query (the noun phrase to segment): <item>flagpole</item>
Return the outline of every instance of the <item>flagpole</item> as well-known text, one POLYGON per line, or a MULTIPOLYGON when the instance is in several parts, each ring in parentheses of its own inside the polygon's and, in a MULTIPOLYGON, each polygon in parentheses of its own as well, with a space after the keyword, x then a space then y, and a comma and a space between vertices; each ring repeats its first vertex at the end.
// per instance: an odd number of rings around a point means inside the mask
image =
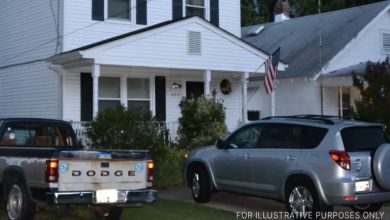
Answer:
POLYGON ((275 103, 275 91, 274 89, 271 93, 271 116, 275 116, 275 109, 276 111, 275 106, 276 108, 275 103))

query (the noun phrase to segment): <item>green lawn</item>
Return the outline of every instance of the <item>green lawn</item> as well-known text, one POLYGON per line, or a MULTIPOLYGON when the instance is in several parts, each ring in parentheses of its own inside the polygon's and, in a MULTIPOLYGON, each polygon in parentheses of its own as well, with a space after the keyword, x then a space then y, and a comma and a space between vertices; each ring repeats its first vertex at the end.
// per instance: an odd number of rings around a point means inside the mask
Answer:
MULTIPOLYGON (((235 219, 233 213, 218 210, 206 207, 200 205, 168 200, 159 199, 156 203, 150 205, 146 205, 142 208, 127 208, 123 214, 122 219, 141 220, 147 219, 154 220, 152 219, 165 220, 179 220, 206 219, 210 220, 227 219, 235 219)), ((38 210, 35 219, 44 220, 53 220, 51 219, 60 220, 91 220, 95 218, 91 211, 86 207, 74 207, 66 209, 51 207, 43 210, 38 210)), ((4 205, 2 205, 0 219, 6 219, 4 205)))

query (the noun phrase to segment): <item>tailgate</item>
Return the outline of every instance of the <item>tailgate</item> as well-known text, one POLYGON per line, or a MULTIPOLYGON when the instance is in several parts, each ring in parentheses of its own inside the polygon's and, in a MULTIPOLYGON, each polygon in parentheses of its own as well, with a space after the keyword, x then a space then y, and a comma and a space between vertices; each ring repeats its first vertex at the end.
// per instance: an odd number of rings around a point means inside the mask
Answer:
POLYGON ((58 191, 94 191, 104 189, 129 190, 146 189, 148 184, 147 179, 148 173, 147 164, 149 160, 149 154, 146 152, 114 152, 83 151, 71 152, 61 152, 59 160, 59 168, 58 191))

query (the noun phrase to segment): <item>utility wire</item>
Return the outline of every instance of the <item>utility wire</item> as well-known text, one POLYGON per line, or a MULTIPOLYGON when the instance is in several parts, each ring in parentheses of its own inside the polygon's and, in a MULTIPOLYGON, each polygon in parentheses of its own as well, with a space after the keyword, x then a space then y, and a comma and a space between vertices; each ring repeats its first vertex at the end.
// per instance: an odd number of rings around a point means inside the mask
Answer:
MULTIPOLYGON (((75 30, 68 33, 64 33, 63 35, 59 35, 59 36, 55 38, 38 45, 36 47, 29 49, 10 57, 4 61, 9 61, 23 54, 31 52, 39 48, 47 45, 55 41, 75 33, 86 29, 97 24, 104 22, 105 21, 97 21, 93 23, 92 23, 81 28, 75 30)), ((141 5, 138 5, 131 7, 119 12, 119 13, 114 14, 113 16, 116 16, 131 10, 137 8, 135 7, 139 7, 141 5)), ((9 66, 14 66, 18 64, 10 64, 12 65, 2 66, 0 68, 1 69, 5 68, 9 66)), ((148 0, 143 3, 143 4, 147 4, 149 2, 154 1, 156 0, 148 0)), ((37 59, 39 60, 35 60, 35 62, 42 61, 46 59, 37 59)))

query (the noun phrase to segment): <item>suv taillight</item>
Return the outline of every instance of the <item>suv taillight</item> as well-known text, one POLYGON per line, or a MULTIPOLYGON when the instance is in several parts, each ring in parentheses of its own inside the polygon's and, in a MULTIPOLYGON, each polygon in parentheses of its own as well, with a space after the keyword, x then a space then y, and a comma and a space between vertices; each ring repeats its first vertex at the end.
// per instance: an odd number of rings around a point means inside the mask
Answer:
POLYGON ((148 185, 150 188, 152 185, 152 183, 154 178, 153 174, 154 166, 154 162, 152 161, 148 161, 147 164, 148 171, 147 174, 147 180, 149 184, 148 185))
POLYGON ((51 183, 57 182, 58 180, 58 161, 56 160, 47 160, 46 163, 46 182, 51 183))
POLYGON ((332 159, 341 167, 346 170, 350 170, 351 168, 351 162, 350 157, 347 152, 343 151, 329 151, 329 153, 332 159))

